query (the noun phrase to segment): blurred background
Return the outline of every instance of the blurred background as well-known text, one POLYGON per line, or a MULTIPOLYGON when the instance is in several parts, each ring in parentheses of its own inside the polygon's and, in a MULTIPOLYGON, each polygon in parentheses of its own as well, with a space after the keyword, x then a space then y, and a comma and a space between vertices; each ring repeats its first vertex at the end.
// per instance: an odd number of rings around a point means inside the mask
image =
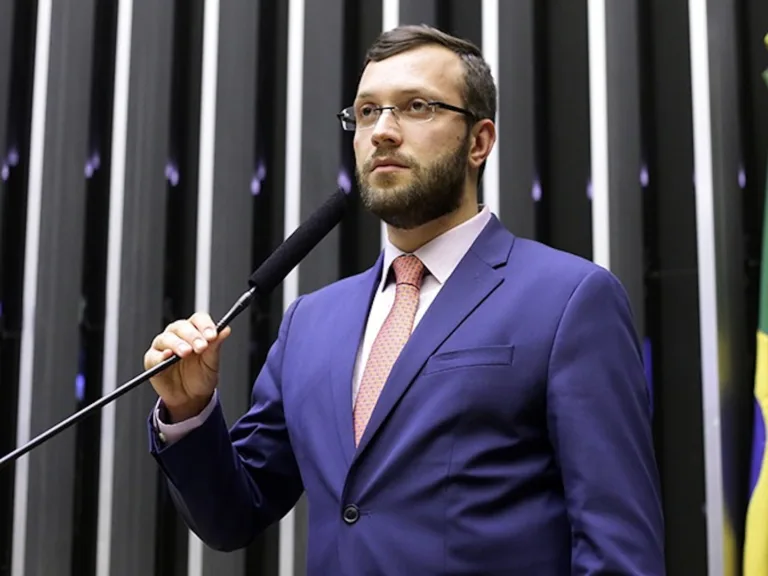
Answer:
MULTIPOLYGON (((249 273, 337 187, 355 188, 351 134, 343 133, 334 114, 352 102, 366 49, 379 33, 400 23, 427 23, 473 41, 482 48, 499 86, 498 143, 484 176, 482 198, 513 232, 593 260, 617 273, 631 297, 654 401, 654 435, 664 500, 669 575, 741 575, 753 447, 761 448, 754 396, 768 128, 768 87, 761 75, 768 67, 768 2, 754 0, 0 0, 0 451, 3 455, 143 371, 143 352, 168 322, 201 309, 219 318, 245 289, 249 273)), ((0 472, 0 573, 6 576, 303 575, 307 510, 305 501, 246 550, 224 555, 207 549, 182 524, 148 450, 146 421, 156 397, 146 384, 0 472)), ((381 226, 358 206, 269 298, 238 318, 222 359, 222 399, 229 422, 247 409, 250 387, 276 334, 283 310, 296 296, 372 266, 381 246, 381 226)))

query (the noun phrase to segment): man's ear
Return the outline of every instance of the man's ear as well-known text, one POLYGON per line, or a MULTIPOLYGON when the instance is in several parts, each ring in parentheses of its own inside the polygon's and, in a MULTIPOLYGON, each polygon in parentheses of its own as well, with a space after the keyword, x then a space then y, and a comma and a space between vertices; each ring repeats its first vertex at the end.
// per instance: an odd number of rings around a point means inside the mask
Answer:
POLYGON ((478 169, 491 153, 496 140, 496 131, 494 122, 489 119, 484 119, 479 121, 473 126, 471 134, 469 154, 469 162, 471 168, 478 169))

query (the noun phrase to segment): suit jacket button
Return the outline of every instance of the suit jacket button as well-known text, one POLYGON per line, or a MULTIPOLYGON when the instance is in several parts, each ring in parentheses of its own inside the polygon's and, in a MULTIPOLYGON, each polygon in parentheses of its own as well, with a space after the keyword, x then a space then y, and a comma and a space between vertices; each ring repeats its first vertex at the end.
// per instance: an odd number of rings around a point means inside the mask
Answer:
POLYGON ((358 521, 360 515, 357 506, 353 505, 346 505, 343 511, 343 519, 347 524, 351 525, 358 521))

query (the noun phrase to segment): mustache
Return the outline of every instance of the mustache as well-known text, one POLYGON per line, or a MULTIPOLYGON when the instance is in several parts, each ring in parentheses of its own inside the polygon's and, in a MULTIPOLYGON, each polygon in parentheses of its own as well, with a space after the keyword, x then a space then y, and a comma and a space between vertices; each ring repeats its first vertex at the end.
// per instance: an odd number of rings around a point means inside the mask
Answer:
POLYGON ((382 152, 374 154, 373 156, 366 161, 363 167, 363 172, 367 174, 371 172, 373 168, 373 164, 376 160, 385 159, 402 165, 409 168, 413 167, 414 163, 410 158, 402 154, 382 152))

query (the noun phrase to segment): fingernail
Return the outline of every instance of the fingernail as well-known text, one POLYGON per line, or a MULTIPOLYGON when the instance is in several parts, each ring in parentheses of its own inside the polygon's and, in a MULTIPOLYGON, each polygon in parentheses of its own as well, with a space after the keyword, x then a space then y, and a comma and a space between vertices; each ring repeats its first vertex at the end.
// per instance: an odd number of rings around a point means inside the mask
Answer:
POLYGON ((206 338, 212 339, 216 337, 216 332, 215 330, 211 328, 207 328, 206 330, 205 328, 204 334, 206 338))
POLYGON ((199 351, 205 347, 206 343, 204 340, 200 339, 196 339, 195 341, 194 339, 194 345, 195 349, 199 351))
POLYGON ((182 343, 179 345, 179 349, 181 353, 186 353, 190 351, 191 351, 191 347, 186 343, 182 343))

